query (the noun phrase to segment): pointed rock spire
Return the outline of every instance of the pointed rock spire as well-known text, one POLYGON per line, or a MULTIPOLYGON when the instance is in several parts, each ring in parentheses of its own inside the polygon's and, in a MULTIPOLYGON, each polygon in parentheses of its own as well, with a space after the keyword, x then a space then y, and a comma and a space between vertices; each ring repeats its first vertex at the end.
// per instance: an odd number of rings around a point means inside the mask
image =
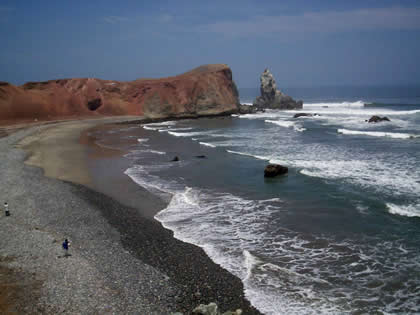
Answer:
POLYGON ((282 109, 297 109, 302 108, 303 102, 299 101, 297 102, 290 97, 284 94, 279 90, 277 88, 276 83, 274 77, 267 67, 261 75, 260 80, 261 84, 260 89, 261 96, 257 97, 254 102, 253 105, 259 108, 282 109))

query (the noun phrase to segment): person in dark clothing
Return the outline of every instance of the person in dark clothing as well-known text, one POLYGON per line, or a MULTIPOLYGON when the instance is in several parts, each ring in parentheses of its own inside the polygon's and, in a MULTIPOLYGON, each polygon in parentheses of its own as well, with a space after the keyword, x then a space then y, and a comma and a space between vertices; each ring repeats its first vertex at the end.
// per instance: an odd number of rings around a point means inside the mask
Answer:
POLYGON ((65 252, 65 256, 69 256, 68 250, 69 252, 70 241, 69 243, 68 239, 65 239, 63 243, 62 242, 62 246, 65 252))
POLYGON ((10 212, 8 208, 8 204, 6 201, 4 204, 5 214, 5 216, 10 216, 10 212))

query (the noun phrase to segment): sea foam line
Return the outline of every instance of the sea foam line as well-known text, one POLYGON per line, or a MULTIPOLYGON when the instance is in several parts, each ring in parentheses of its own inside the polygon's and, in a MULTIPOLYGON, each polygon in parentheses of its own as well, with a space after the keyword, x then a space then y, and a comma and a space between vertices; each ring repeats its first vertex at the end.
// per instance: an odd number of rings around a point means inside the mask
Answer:
POLYGON ((212 133, 207 131, 197 132, 176 132, 169 130, 167 130, 168 134, 178 137, 190 137, 197 136, 206 135, 210 133, 212 133))
POLYGON ((226 150, 228 153, 235 154, 239 155, 252 157, 255 158, 262 160, 267 160, 267 161, 271 159, 268 157, 255 155, 247 153, 245 153, 237 151, 230 150, 226 150))
POLYGON ((305 103, 303 104, 303 108, 322 108, 326 107, 331 108, 329 107, 340 108, 361 108, 365 106, 365 104, 363 101, 359 100, 359 101, 354 102, 350 102, 330 103, 305 103))
POLYGON ((408 139, 417 138, 420 136, 411 134, 405 133, 383 132, 375 131, 362 131, 354 130, 342 129, 338 129, 337 132, 342 134, 349 135, 362 135, 378 137, 386 137, 402 139, 408 139))
POLYGON ((390 203, 386 203, 387 208, 389 213, 403 216, 412 217, 420 217, 420 204, 404 205, 398 205, 390 203))
POLYGON ((275 124, 282 127, 288 128, 293 127, 294 130, 300 132, 307 130, 304 128, 300 125, 294 122, 288 121, 281 121, 269 120, 265 120, 265 122, 275 124))
POLYGON ((200 142, 198 143, 204 146, 213 147, 211 148, 216 148, 216 145, 209 143, 204 142, 200 142))

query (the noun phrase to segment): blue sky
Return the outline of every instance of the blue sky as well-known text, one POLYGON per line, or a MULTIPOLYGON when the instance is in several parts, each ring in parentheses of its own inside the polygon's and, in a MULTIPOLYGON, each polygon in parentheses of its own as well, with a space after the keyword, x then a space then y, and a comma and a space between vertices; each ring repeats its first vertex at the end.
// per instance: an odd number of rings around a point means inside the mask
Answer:
POLYGON ((41 0, 37 1, 21 0, 0 0, 0 80, 21 84, 25 82, 71 77, 96 77, 105 79, 130 80, 142 77, 158 77, 179 74, 202 64, 213 63, 227 63, 232 69, 238 87, 258 87, 260 74, 267 66, 272 70, 280 86, 292 87, 330 85, 389 85, 420 84, 420 1, 356 1, 299 0, 281 1, 217 1, 194 0, 142 1, 137 0, 117 1, 41 0))

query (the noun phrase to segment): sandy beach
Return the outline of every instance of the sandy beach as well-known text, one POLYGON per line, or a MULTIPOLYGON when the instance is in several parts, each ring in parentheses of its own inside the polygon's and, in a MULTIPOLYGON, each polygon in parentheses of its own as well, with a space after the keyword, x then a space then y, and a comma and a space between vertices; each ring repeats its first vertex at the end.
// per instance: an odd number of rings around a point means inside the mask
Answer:
POLYGON ((163 228, 152 216, 166 205, 162 200, 135 184, 120 171, 125 166, 113 164, 113 157, 123 153, 97 147, 89 134, 90 129, 108 123, 135 120, 139 117, 120 117, 91 120, 61 122, 56 124, 36 125, 13 132, 4 132, 0 140, 0 173, 2 177, 0 184, 1 205, 7 201, 10 206, 11 217, 0 214, 0 313, 33 313, 54 314, 59 312, 91 314, 167 314, 177 311, 188 313, 201 303, 216 302, 223 311, 241 308, 245 314, 259 314, 244 297, 241 281, 211 261, 201 248, 173 239, 172 232, 163 228), (112 165, 106 172, 93 169, 96 158, 112 165), (70 256, 65 257, 60 245, 66 237, 71 240, 70 256))

